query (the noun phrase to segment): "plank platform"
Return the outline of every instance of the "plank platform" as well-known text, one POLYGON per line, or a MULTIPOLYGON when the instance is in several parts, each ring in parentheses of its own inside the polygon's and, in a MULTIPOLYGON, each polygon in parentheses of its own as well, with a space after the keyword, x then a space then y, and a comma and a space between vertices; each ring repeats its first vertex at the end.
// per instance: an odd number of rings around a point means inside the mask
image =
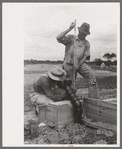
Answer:
POLYGON ((90 98, 87 97, 83 99, 83 118, 82 120, 86 125, 91 126, 97 128, 99 127, 105 129, 110 129, 116 131, 117 131, 117 99, 115 98, 106 99, 102 100, 90 98))

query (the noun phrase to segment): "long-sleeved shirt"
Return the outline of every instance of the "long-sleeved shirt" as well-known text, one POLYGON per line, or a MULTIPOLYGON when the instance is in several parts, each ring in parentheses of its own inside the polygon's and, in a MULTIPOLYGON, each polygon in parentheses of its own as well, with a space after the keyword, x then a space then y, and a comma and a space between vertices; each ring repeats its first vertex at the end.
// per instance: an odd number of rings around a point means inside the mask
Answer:
MULTIPOLYGON (((55 101, 58 100, 63 100, 64 97, 65 99, 66 94, 60 95, 56 95, 55 92, 54 92, 57 86, 60 88, 64 89, 64 88, 61 81, 57 83, 51 79, 49 77, 47 74, 48 73, 41 75, 41 77, 35 82, 33 86, 35 91, 38 92, 48 95, 46 96, 55 101)), ((65 91, 64 92, 65 94, 65 91)))

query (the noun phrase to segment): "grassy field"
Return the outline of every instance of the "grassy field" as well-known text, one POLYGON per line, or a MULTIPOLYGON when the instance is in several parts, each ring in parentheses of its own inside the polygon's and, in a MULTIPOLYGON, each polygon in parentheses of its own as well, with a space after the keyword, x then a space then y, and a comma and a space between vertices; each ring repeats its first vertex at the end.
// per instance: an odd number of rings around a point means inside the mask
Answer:
MULTIPOLYGON (((61 65, 57 64, 59 65, 45 64, 36 64, 34 65, 26 65, 24 69, 24 91, 27 92, 31 91, 33 90, 32 85, 41 75, 42 74, 46 72, 52 68, 53 67, 57 66, 61 67, 61 65)), ((109 71, 105 70, 101 70, 99 66, 99 70, 98 71, 98 66, 96 67, 94 66, 93 68, 94 72, 97 77, 97 79, 99 86, 100 90, 102 88, 116 88, 116 72, 109 71), (109 76, 109 80, 108 78, 109 76)), ((78 74, 77 76, 76 85, 76 86, 87 87, 88 87, 88 83, 87 81, 83 79, 83 77, 78 74)))
MULTIPOLYGON (((80 125, 76 123, 77 124, 70 124, 66 126, 66 127, 59 130, 60 129, 52 129, 46 126, 42 128, 35 128, 37 129, 36 134, 32 135, 29 134, 29 131, 27 127, 25 130, 25 144, 93 144, 99 141, 99 142, 99 144, 116 144, 116 134, 115 134, 108 132, 104 133, 100 130, 93 129, 89 128, 84 125, 80 125), (52 134, 53 138, 58 132, 58 137, 61 138, 56 141, 52 140, 51 142, 50 137, 52 134), (64 139, 59 136, 64 135, 62 134, 67 134, 67 139, 64 139), (102 139, 102 142, 100 142, 101 141, 102 139)), ((42 74, 51 69, 52 67, 57 66, 57 65, 45 64, 36 64, 34 65, 26 65, 24 68, 24 92, 25 106, 24 111, 25 109, 25 115, 29 112, 33 112, 34 110, 34 108, 29 99, 29 93, 33 92, 33 84, 41 75, 42 74)), ((105 70, 101 70, 100 68, 96 67, 94 67, 94 72, 97 77, 98 82, 99 86, 99 89, 106 88, 116 88, 116 72, 109 71, 105 70)), ((88 87, 88 82, 83 79, 79 74, 77 77, 76 84, 76 86, 84 87, 84 88, 88 87)), ((36 124, 31 124, 31 126, 36 126, 36 124)), ((62 66, 60 65, 58 65, 58 66, 62 66)))

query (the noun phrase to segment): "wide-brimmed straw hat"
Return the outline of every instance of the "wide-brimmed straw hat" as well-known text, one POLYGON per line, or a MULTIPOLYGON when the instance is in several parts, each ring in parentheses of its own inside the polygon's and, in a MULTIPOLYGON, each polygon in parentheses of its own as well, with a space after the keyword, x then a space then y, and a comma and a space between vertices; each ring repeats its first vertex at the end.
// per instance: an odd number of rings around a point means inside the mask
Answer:
POLYGON ((90 33, 89 29, 90 31, 90 25, 89 24, 84 22, 83 25, 82 23, 80 27, 78 27, 78 30, 86 35, 89 35, 90 33))
POLYGON ((51 70, 47 72, 49 73, 47 73, 49 77, 53 80, 58 81, 62 81, 66 79, 66 74, 65 70, 61 69, 63 68, 56 67, 51 70))

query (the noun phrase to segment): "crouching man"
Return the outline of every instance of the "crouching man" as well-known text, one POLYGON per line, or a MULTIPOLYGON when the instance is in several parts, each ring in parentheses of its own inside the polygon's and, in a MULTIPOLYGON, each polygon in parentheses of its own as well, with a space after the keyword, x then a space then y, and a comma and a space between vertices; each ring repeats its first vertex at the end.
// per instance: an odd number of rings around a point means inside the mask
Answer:
POLYGON ((50 72, 49 70, 47 73, 41 75, 39 79, 33 84, 34 91, 39 93, 41 94, 45 94, 45 96, 53 100, 54 102, 59 101, 66 99, 66 94, 65 90, 63 90, 62 82, 66 79, 66 72, 62 69, 58 67, 53 68, 50 72), (56 91, 58 92, 56 95, 56 91))
POLYGON ((62 68, 56 67, 46 73, 40 76, 40 77, 33 85, 34 91, 40 93, 38 94, 43 95, 41 99, 42 100, 46 100, 50 99, 50 101, 55 102, 65 100, 71 100, 71 102, 74 108, 75 118, 76 122, 80 122, 82 108, 81 110, 81 103, 80 98, 76 96, 76 91, 72 86, 72 81, 67 79, 66 78, 66 72, 62 68))

